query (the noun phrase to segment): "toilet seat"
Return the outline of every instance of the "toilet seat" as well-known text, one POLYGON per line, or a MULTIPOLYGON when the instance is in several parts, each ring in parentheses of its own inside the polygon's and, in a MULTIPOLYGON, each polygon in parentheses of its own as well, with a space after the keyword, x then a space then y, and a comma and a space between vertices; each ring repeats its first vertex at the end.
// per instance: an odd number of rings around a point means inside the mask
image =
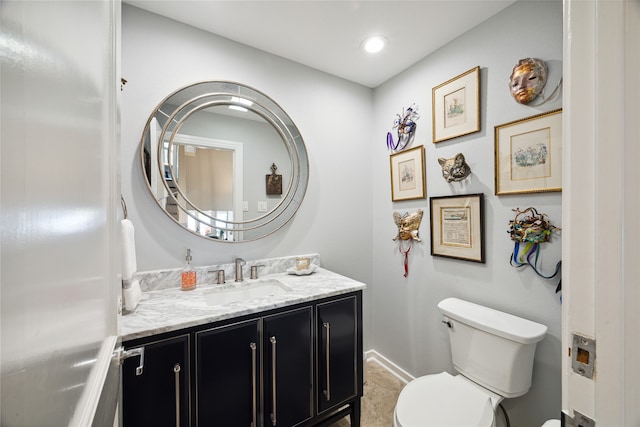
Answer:
POLYGON ((438 374, 424 376, 411 381, 400 393, 394 414, 394 427, 491 427, 494 422, 494 408, 490 394, 484 392, 478 387, 471 384, 468 380, 454 376, 446 372, 438 374))

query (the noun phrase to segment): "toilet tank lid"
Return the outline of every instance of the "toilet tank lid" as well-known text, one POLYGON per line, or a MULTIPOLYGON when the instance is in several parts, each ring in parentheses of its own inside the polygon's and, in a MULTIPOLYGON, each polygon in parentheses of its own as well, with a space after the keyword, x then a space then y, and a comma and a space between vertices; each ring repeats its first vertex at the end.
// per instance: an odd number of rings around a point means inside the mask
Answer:
POLYGON ((524 344, 535 343, 541 340, 545 335, 548 329, 545 325, 500 311, 456 298, 447 298, 439 303, 438 307, 442 314, 449 318, 469 325, 490 333, 524 344))

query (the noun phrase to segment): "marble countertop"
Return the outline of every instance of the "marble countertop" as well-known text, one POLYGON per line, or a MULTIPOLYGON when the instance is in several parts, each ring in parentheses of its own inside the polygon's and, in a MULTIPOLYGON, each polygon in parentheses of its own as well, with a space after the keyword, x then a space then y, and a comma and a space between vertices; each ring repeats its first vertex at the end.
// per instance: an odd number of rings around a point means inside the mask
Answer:
POLYGON ((181 291, 179 287, 143 292, 142 297, 136 309, 132 312, 122 316, 119 327, 120 336, 125 341, 177 330, 283 307, 364 289, 366 285, 362 283, 319 267, 313 274, 302 276, 284 273, 267 274, 257 279, 246 279, 238 284, 229 281, 224 285, 200 285, 193 291, 181 291), (240 287, 267 281, 275 279, 291 290, 278 295, 241 301, 218 306, 207 305, 204 294, 215 287, 240 287))

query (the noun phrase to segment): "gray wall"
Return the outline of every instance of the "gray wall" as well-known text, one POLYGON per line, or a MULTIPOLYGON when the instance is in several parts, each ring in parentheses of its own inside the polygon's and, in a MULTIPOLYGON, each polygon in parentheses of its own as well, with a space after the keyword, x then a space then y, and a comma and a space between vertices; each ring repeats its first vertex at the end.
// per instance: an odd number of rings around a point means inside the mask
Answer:
MULTIPOLYGON (((537 349, 532 390, 524 397, 504 401, 514 426, 540 426, 546 419, 558 416, 560 409, 560 304, 554 290, 556 282, 540 279, 529 269, 517 270, 508 264, 513 245, 507 235, 508 221, 513 218, 512 209, 533 206, 548 214, 553 224, 561 226, 561 194, 551 193, 494 197, 493 127, 562 106, 559 100, 536 108, 516 104, 506 87, 512 68, 520 58, 531 56, 545 60, 550 67, 549 92, 560 78, 562 53, 562 6, 560 1, 518 2, 379 87, 372 90, 125 5, 123 9, 123 77, 129 80, 122 95, 123 112, 122 185, 136 231, 139 270, 180 267, 186 246, 192 248, 196 266, 229 261, 237 255, 246 259, 319 252, 327 268, 369 284, 365 294, 365 349, 373 349, 414 376, 451 369, 446 328, 442 328, 435 304, 447 296, 457 296, 547 324, 550 332, 537 349), (155 206, 142 179, 138 157, 139 139, 148 115, 162 98, 179 87, 200 80, 233 80, 264 91, 283 107, 301 130, 310 156, 310 183, 305 200, 293 221, 282 231, 257 242, 230 245, 205 241, 181 230, 155 206), (485 265, 430 256, 428 199, 392 203, 389 179, 389 155, 384 140, 397 113, 416 101, 421 112, 414 146, 426 146, 427 197, 484 192, 486 261, 485 265), (481 132, 440 143, 431 143, 431 88, 477 65, 481 67, 481 132), (424 241, 411 249, 409 277, 405 279, 397 244, 391 240, 396 233, 392 212, 411 212, 419 208, 426 210, 419 233, 424 241), (451 186, 442 179, 437 157, 451 157, 463 151, 474 173, 469 181, 451 186)), ((561 234, 541 249, 541 270, 549 273, 560 258, 561 234)))
MULTIPOLYGON (((558 417, 561 403, 561 306, 555 289, 558 279, 546 280, 537 277, 530 268, 519 270, 509 265, 509 258, 514 246, 507 233, 508 223, 513 217, 512 209, 533 206, 548 215, 553 225, 561 226, 561 193, 494 196, 494 126, 499 125, 561 107, 561 100, 536 107, 517 104, 508 91, 508 80, 513 67, 519 59, 531 56, 543 59, 549 66, 548 94, 555 87, 562 73, 562 2, 524 2, 520 1, 473 29, 375 90, 374 122, 373 185, 373 280, 372 284, 373 340, 371 347, 413 375, 452 370, 446 328, 441 324, 436 305, 443 298, 454 296, 513 313, 547 325, 550 332, 537 348, 532 389, 527 395, 503 402, 514 426, 540 426, 546 419, 558 417), (387 170, 390 162, 383 141, 396 113, 413 102, 418 104, 420 114, 414 146, 423 144, 426 148, 427 197, 460 194, 485 193, 485 226, 486 264, 481 264, 430 256, 428 199, 392 203, 387 170), (481 132, 434 144, 431 140, 431 89, 457 75, 479 65, 481 69, 481 132), (424 242, 413 246, 409 259, 410 269, 408 279, 403 278, 402 260, 395 243, 391 241, 396 231, 391 212, 411 212, 419 208, 426 210, 420 231, 424 242), (452 158, 458 151, 464 154, 474 172, 466 183, 447 184, 442 177, 437 158, 452 158)), ((541 265, 544 272, 552 272, 561 255, 561 232, 541 249, 541 265)))
MULTIPOLYGON (((186 247, 192 248, 194 265, 208 265, 231 261, 237 255, 247 260, 319 252, 325 267, 368 284, 373 283, 370 250, 372 242, 371 191, 371 141, 370 124, 373 108, 373 90, 329 75, 124 4, 122 20, 122 75, 128 81, 122 93, 122 190, 128 204, 129 215, 136 228, 136 245, 139 271, 179 267, 183 265, 186 247), (150 195, 142 176, 139 158, 139 141, 148 116, 164 97, 179 88, 201 80, 228 80, 242 83, 266 93, 285 110, 300 130, 308 151, 310 167, 309 183, 304 202, 292 221, 279 232, 258 241, 239 244, 211 242, 185 232, 160 210, 150 195)), ((365 307, 365 316, 371 316, 365 307)))

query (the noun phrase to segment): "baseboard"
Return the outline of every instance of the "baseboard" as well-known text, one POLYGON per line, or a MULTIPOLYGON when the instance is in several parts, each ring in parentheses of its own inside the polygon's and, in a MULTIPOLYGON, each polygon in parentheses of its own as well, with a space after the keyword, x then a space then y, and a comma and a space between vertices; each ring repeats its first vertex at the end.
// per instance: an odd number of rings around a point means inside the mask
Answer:
POLYGON ((365 352, 366 359, 368 362, 371 361, 377 363, 388 371, 400 380, 407 383, 416 378, 385 357, 373 349, 365 352))

